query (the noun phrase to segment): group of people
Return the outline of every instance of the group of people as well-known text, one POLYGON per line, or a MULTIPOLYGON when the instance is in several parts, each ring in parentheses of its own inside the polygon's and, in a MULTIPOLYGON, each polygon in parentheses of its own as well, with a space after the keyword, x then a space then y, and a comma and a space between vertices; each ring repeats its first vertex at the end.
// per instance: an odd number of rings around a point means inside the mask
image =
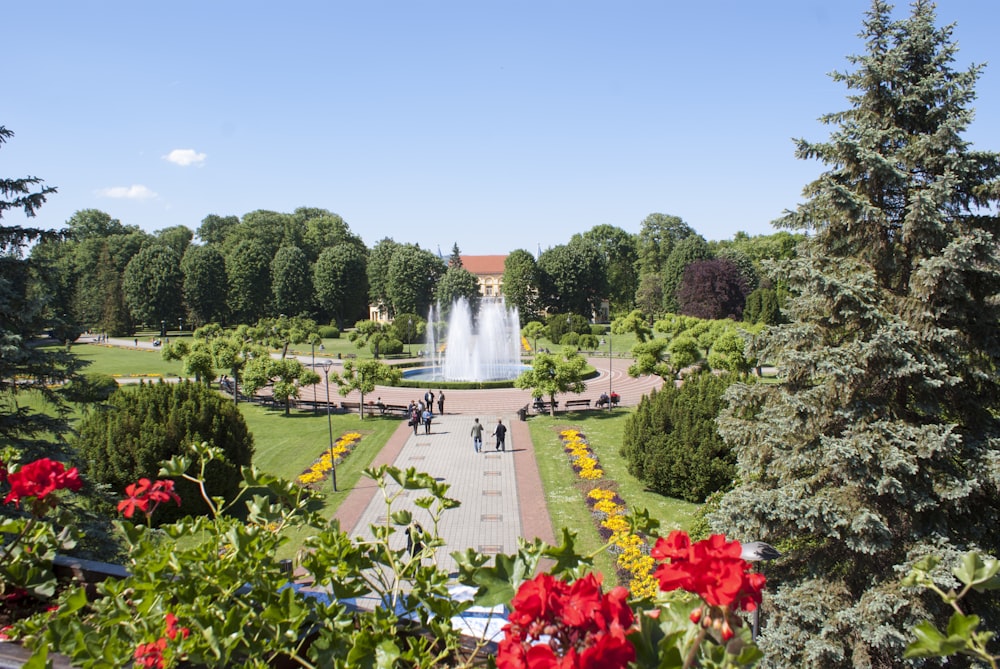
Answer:
MULTIPOLYGON (((435 393, 431 390, 427 390, 423 399, 418 402, 412 400, 408 406, 407 413, 409 420, 409 424, 413 429, 413 433, 417 435, 419 426, 424 425, 424 434, 431 434, 431 425, 434 415, 433 410, 435 398, 435 393)), ((439 415, 444 413, 444 403, 445 397, 443 391, 439 391, 437 395, 437 406, 439 415)), ((380 409, 384 410, 384 405, 381 405, 381 398, 379 398, 380 409)))
MULTIPOLYGON (((474 449, 476 453, 481 453, 483 449, 483 438, 484 426, 480 423, 478 418, 475 417, 471 432, 473 440, 474 449)), ((495 438, 496 442, 495 451, 505 451, 505 438, 507 427, 502 423, 502 419, 498 419, 497 424, 490 436, 495 438)))
POLYGON ((597 408, 609 405, 615 406, 619 403, 620 397, 617 393, 613 392, 609 395, 602 392, 596 403, 597 408))

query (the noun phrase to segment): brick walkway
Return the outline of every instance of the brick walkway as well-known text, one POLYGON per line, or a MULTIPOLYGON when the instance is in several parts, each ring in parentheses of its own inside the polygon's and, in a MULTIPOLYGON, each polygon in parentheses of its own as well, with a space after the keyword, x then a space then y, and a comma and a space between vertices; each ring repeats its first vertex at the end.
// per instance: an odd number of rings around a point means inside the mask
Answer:
MULTIPOLYGON (((444 513, 438 531, 448 545, 438 552, 438 565, 450 573, 456 570, 449 553, 472 547, 485 555, 516 552, 519 536, 531 541, 538 538, 551 544, 555 539, 527 426, 514 415, 474 414, 448 414, 435 418, 429 436, 420 427, 417 436, 403 420, 372 465, 392 464, 403 469, 412 467, 450 485, 449 496, 459 500, 461 505, 444 513), (494 451, 494 440, 489 435, 499 417, 509 428, 504 452, 494 451), (475 454, 470 433, 475 416, 486 426, 483 453, 475 454)), ((386 504, 373 482, 364 478, 341 504, 336 515, 343 529, 355 538, 372 539, 369 525, 386 523, 386 504)), ((415 506, 412 499, 422 493, 405 491, 392 510, 408 509, 425 528, 431 528, 428 512, 415 506)), ((406 541, 401 533, 395 536, 401 547, 406 541)))

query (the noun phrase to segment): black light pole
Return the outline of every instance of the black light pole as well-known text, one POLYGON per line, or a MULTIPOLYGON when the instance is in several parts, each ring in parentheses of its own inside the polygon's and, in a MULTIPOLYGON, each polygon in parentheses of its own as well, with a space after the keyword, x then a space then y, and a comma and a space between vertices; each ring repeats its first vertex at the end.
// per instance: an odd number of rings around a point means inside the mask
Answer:
POLYGON ((161 319, 161 329, 160 336, 165 338, 166 334, 166 330, 165 319, 161 319))
MULTIPOLYGON (((612 381, 612 352, 613 346, 610 331, 608 334, 609 356, 609 383, 608 406, 609 411, 612 411, 613 403, 611 398, 613 394, 612 381)), ((602 339, 602 344, 604 343, 602 339)))
POLYGON ((329 437, 329 448, 333 487, 334 492, 338 492, 337 482, 335 456, 333 450, 334 446, 332 428, 332 420, 330 410, 330 399, 328 373, 333 361, 328 360, 323 364, 325 383, 326 381, 326 397, 329 437))
POLYGON ((407 353, 408 357, 412 357, 411 349, 412 339, 412 329, 413 323, 412 318, 408 318, 408 332, 407 353))
MULTIPOLYGON (((764 542, 758 541, 755 541, 741 544, 741 558, 749 562, 756 562, 772 560, 782 556, 782 554, 772 546, 764 542)), ((759 634, 760 622, 760 604, 754 610, 752 624, 752 640, 755 642, 759 634)))
POLYGON ((182 331, 183 331, 183 319, 184 318, 180 317, 178 319, 179 330, 182 331))

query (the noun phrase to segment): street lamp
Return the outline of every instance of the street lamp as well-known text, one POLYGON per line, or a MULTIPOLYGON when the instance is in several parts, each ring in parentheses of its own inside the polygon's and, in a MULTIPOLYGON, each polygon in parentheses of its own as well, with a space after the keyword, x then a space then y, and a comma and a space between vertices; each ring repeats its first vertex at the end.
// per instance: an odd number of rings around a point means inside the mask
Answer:
MULTIPOLYGON (((754 541, 741 544, 741 558, 746 561, 751 562, 769 561, 781 557, 782 554, 772 546, 764 542, 758 541, 754 541)), ((754 610, 752 624, 752 640, 756 641, 759 633, 760 621, 760 606, 758 605, 754 610)))
POLYGON ((332 360, 328 360, 323 363, 324 378, 326 383, 326 397, 329 437, 329 448, 333 487, 334 492, 338 492, 337 484, 335 456, 333 451, 334 447, 332 425, 330 397, 328 373, 332 364, 332 360))
POLYGON ((183 331, 183 318, 181 317, 178 318, 178 322, 179 330, 182 331, 183 331))
POLYGON ((161 319, 161 329, 160 336, 165 338, 166 334, 166 328, 165 319, 161 319))
MULTIPOLYGON (((613 347, 611 334, 609 331, 607 342, 609 346, 609 382, 608 405, 609 412, 611 411, 613 406, 612 395, 613 395, 612 382, 612 351, 613 347)), ((605 343, 602 337, 601 346, 605 343)))
POLYGON ((408 327, 407 338, 408 336, 407 345, 407 353, 408 357, 412 357, 411 349, 412 339, 412 329, 413 323, 412 318, 408 318, 408 327))

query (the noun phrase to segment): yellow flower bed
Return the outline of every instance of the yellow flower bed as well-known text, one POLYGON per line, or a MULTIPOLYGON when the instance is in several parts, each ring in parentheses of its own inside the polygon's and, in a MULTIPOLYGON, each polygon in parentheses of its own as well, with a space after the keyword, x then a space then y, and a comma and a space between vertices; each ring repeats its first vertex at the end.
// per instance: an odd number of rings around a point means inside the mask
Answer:
POLYGON ((307 470, 297 477, 296 482, 302 485, 307 485, 321 481, 325 478, 328 472, 332 470, 335 462, 343 460, 353 449, 354 444, 361 439, 361 433, 351 432, 343 435, 335 442, 333 448, 325 450, 321 456, 307 470))
MULTIPOLYGON (((655 596, 660 586, 652 574, 656 563, 648 554, 648 544, 642 537, 632 534, 626 517, 627 507, 615 501, 616 493, 608 489, 596 487, 588 492, 588 498, 594 500, 593 509, 605 516, 599 525, 611 533, 609 541, 617 555, 616 565, 630 574, 629 589, 633 596, 643 598, 655 596)), ((586 480, 600 480, 604 473, 585 438, 578 430, 568 429, 560 432, 560 436, 579 478, 586 480)))

